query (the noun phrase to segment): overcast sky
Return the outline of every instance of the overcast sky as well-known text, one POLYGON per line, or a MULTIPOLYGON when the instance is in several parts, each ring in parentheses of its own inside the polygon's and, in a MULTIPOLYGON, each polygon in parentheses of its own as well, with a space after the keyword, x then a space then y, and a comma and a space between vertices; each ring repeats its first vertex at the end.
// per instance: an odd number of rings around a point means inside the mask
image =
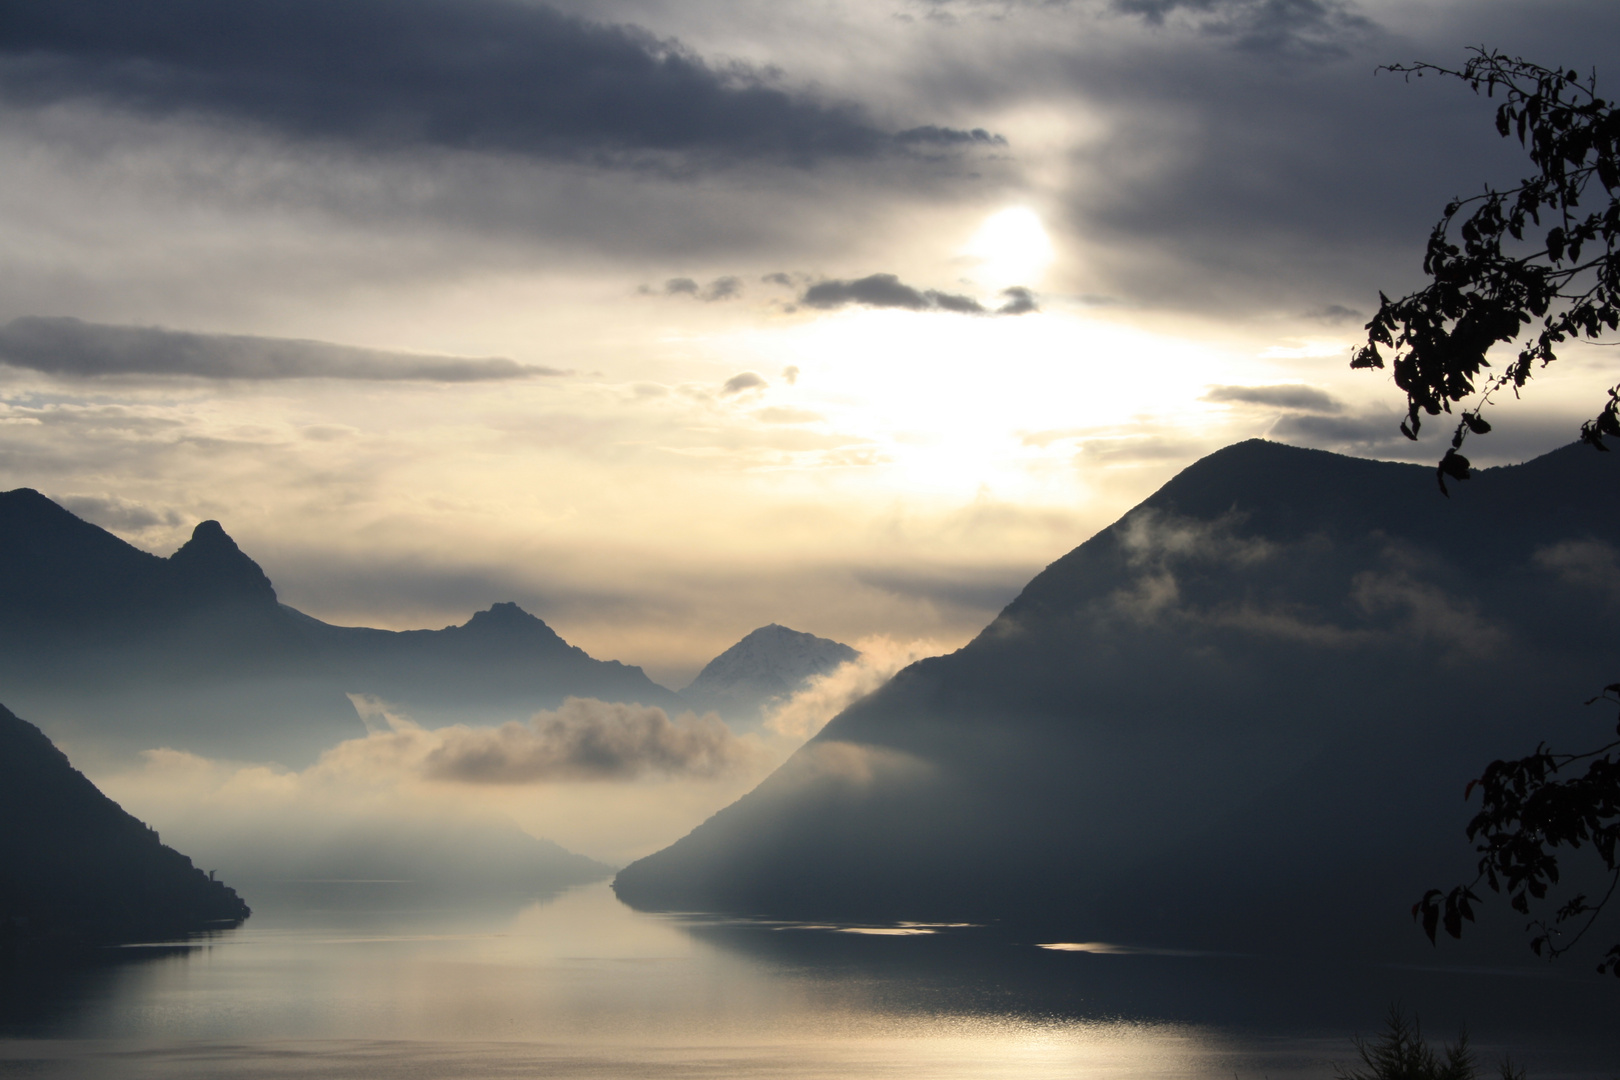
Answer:
MULTIPOLYGON (((1494 134, 1491 105, 1453 83, 1374 74, 1378 64, 1421 59, 1460 65, 1471 43, 1620 78, 1605 65, 1620 27, 1612 2, 1205 0, 578 1, 548 6, 516 0, 57 0, 6 12, 0 38, 0 487, 34 486, 138 544, 167 555, 201 518, 217 518, 267 570, 285 601, 329 621, 401 627, 446 625, 496 601, 514 599, 593 654, 639 664, 674 686, 751 628, 773 621, 831 637, 966 640, 1030 577, 1206 451, 1253 435, 1372 456, 1435 460, 1437 444, 1407 445, 1394 430, 1402 402, 1383 375, 1347 371, 1348 352, 1378 295, 1414 286, 1426 231, 1447 198, 1521 175, 1520 151, 1494 134)), ((1485 461, 1519 460, 1568 441, 1614 377, 1602 349, 1572 350, 1477 448, 1485 461)))

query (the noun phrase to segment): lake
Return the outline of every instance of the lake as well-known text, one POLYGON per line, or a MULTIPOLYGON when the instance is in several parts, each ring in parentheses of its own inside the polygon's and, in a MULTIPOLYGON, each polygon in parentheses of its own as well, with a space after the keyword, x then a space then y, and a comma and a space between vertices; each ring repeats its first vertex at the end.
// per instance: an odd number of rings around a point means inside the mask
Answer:
POLYGON ((416 899, 399 883, 300 883, 249 892, 257 912, 243 927, 180 946, 119 949, 105 962, 72 969, 0 971, 0 1077, 221 1077, 367 1080, 530 1077, 999 1078, 1325 1078, 1353 1058, 1352 1035, 1376 1033, 1392 1000, 1419 1011, 1431 1037, 1451 1039, 1465 1021, 1483 1058, 1506 1046, 1534 1077, 1606 1079, 1620 1073, 1619 991, 1585 967, 1553 966, 1501 971, 1268 961, 1254 957, 1142 953, 1089 944, 1082 950, 1047 950, 990 927, 821 927, 635 913, 600 883, 529 904, 449 906, 416 899))

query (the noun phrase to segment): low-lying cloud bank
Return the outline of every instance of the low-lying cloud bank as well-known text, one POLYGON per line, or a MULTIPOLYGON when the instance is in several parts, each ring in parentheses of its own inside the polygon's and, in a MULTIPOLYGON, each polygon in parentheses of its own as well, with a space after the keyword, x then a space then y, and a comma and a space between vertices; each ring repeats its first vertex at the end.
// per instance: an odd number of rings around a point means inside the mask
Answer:
POLYGON ((419 381, 453 383, 516 379, 567 374, 549 367, 523 365, 506 358, 470 358, 379 350, 301 339, 187 332, 162 328, 98 324, 67 317, 24 316, 0 326, 0 363, 52 375, 85 378, 127 375, 159 375, 209 379, 272 380, 311 378, 381 381, 419 381))
POLYGON ((685 714, 672 721, 662 708, 569 697, 557 711, 540 711, 526 723, 510 722, 495 728, 473 728, 461 725, 430 731, 390 715, 388 732, 373 732, 366 741, 383 738, 402 745, 406 755, 419 755, 419 773, 427 779, 474 783, 522 784, 554 780, 626 780, 652 775, 710 778, 752 763, 763 754, 757 743, 734 735, 718 716, 685 714))

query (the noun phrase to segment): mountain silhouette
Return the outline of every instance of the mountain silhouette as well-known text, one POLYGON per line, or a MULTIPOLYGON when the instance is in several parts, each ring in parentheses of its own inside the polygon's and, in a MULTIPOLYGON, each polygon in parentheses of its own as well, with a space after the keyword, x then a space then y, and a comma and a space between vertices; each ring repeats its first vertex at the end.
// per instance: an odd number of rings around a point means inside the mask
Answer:
POLYGON ((1136 942, 1187 948, 1400 950, 1415 937, 1406 914, 1426 886, 1472 878, 1463 787, 1492 758, 1528 753, 1541 738, 1565 747, 1588 745, 1613 722, 1579 703, 1614 679, 1620 608, 1620 465, 1576 445, 1519 466, 1484 471, 1441 499, 1429 468, 1356 459, 1253 440, 1224 449, 1190 466, 1123 518, 1047 568, 965 649, 915 664, 837 718, 759 787, 673 845, 622 870, 614 888, 631 906, 825 920, 1006 921, 1055 940, 1136 942))
POLYGON ((347 694, 370 694, 405 708, 422 724, 503 722, 559 705, 566 697, 590 697, 682 710, 682 699, 632 666, 592 658, 513 603, 496 604, 459 627, 403 631, 329 625, 279 603, 271 581, 215 520, 197 524, 190 539, 168 558, 152 555, 77 517, 35 490, 0 492, 0 692, 62 740, 112 757, 163 745, 209 756, 306 764, 331 745, 365 733, 347 694))
POLYGON ((649 679, 639 667, 598 660, 565 641, 543 621, 509 601, 474 614, 467 623, 438 630, 395 631, 330 625, 286 607, 284 611, 326 663, 336 671, 348 692, 371 694, 401 706, 421 721, 491 723, 524 718, 539 710, 555 708, 570 696, 663 707, 673 715, 684 707, 678 695, 649 679))
POLYGON ((826 673, 861 655, 848 645, 774 624, 756 629, 709 662, 689 686, 679 692, 682 699, 697 712, 716 711, 737 730, 759 727, 767 706, 789 696, 814 677, 826 673))
POLYGON ((158 835, 104 795, 36 728, 0 705, 0 841, 0 955, 33 948, 71 947, 169 938, 242 922, 251 912, 234 891, 194 867, 188 858, 161 843, 158 835))
POLYGON ((198 524, 190 540, 167 559, 141 551, 29 489, 0 493, 0 692, 61 737, 116 753, 167 745, 207 754, 296 760, 363 730, 327 664, 282 613, 268 578, 213 520, 198 524))

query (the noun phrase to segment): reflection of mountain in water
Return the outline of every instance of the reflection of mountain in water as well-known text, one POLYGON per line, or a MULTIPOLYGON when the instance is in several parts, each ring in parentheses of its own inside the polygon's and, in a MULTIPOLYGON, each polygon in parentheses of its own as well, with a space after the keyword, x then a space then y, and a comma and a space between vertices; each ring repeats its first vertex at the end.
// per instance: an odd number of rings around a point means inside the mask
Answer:
POLYGON ((1615 609, 1620 587, 1612 539, 1620 534, 1620 465, 1576 446, 1516 467, 1484 471, 1445 500, 1435 492, 1432 470, 1249 441, 1200 460, 1115 524, 1048 568, 965 650, 916 664, 842 715, 760 787, 674 845, 623 870, 615 883, 620 898, 644 908, 727 911, 818 919, 1014 920, 1074 939, 1247 948, 1348 948, 1414 940, 1406 912, 1425 886, 1471 877, 1460 792, 1488 759, 1530 751, 1538 739, 1580 746, 1611 722, 1578 704, 1615 676, 1615 609))
POLYGON ((1316 1033, 1330 1037, 1332 1053, 1347 1055, 1351 1033, 1373 1031, 1391 1002, 1402 1001, 1421 1012, 1426 1031, 1450 1036, 1463 1027, 1487 1045, 1558 1046, 1576 1060, 1607 1061, 1618 1045, 1608 997, 1595 992, 1589 969, 1539 970, 1534 976, 1475 968, 1380 964, 1233 953, 1179 951, 1066 952, 1040 948, 1036 939, 1002 925, 948 928, 917 936, 872 936, 837 927, 683 917, 678 924, 697 941, 744 957, 811 987, 810 997, 823 1000, 855 995, 895 1013, 931 1016, 1031 1017, 1217 1026, 1229 1031, 1316 1033))
POLYGON ((855 649, 835 641, 773 624, 754 630, 708 663, 690 685, 680 692, 683 700, 697 712, 716 711, 733 727, 741 731, 760 725, 765 709, 803 687, 811 678, 828 673, 860 655, 855 649))
POLYGON ((240 822, 212 846, 219 866, 253 896, 328 897, 349 904, 369 895, 407 904, 485 903, 514 904, 549 897, 569 887, 607 879, 613 868, 528 834, 509 821, 494 819, 448 820, 442 817, 409 819, 384 814, 351 815, 318 826, 270 819, 240 822))
POLYGON ((250 913, 235 891, 203 874, 187 857, 161 843, 157 834, 96 789, 39 730, 0 706, 0 920, 0 959, 17 951, 168 938, 239 922, 250 913))
POLYGON ((0 494, 0 675, 9 702, 36 719, 56 737, 115 753, 166 746, 211 756, 301 764, 342 739, 364 734, 346 693, 372 694, 403 707, 425 723, 519 720, 574 695, 680 709, 680 699, 635 667, 593 659, 514 604, 497 604, 458 627, 401 632, 329 625, 279 604, 269 578, 214 521, 200 523, 189 541, 167 559, 141 551, 27 488, 0 494))

